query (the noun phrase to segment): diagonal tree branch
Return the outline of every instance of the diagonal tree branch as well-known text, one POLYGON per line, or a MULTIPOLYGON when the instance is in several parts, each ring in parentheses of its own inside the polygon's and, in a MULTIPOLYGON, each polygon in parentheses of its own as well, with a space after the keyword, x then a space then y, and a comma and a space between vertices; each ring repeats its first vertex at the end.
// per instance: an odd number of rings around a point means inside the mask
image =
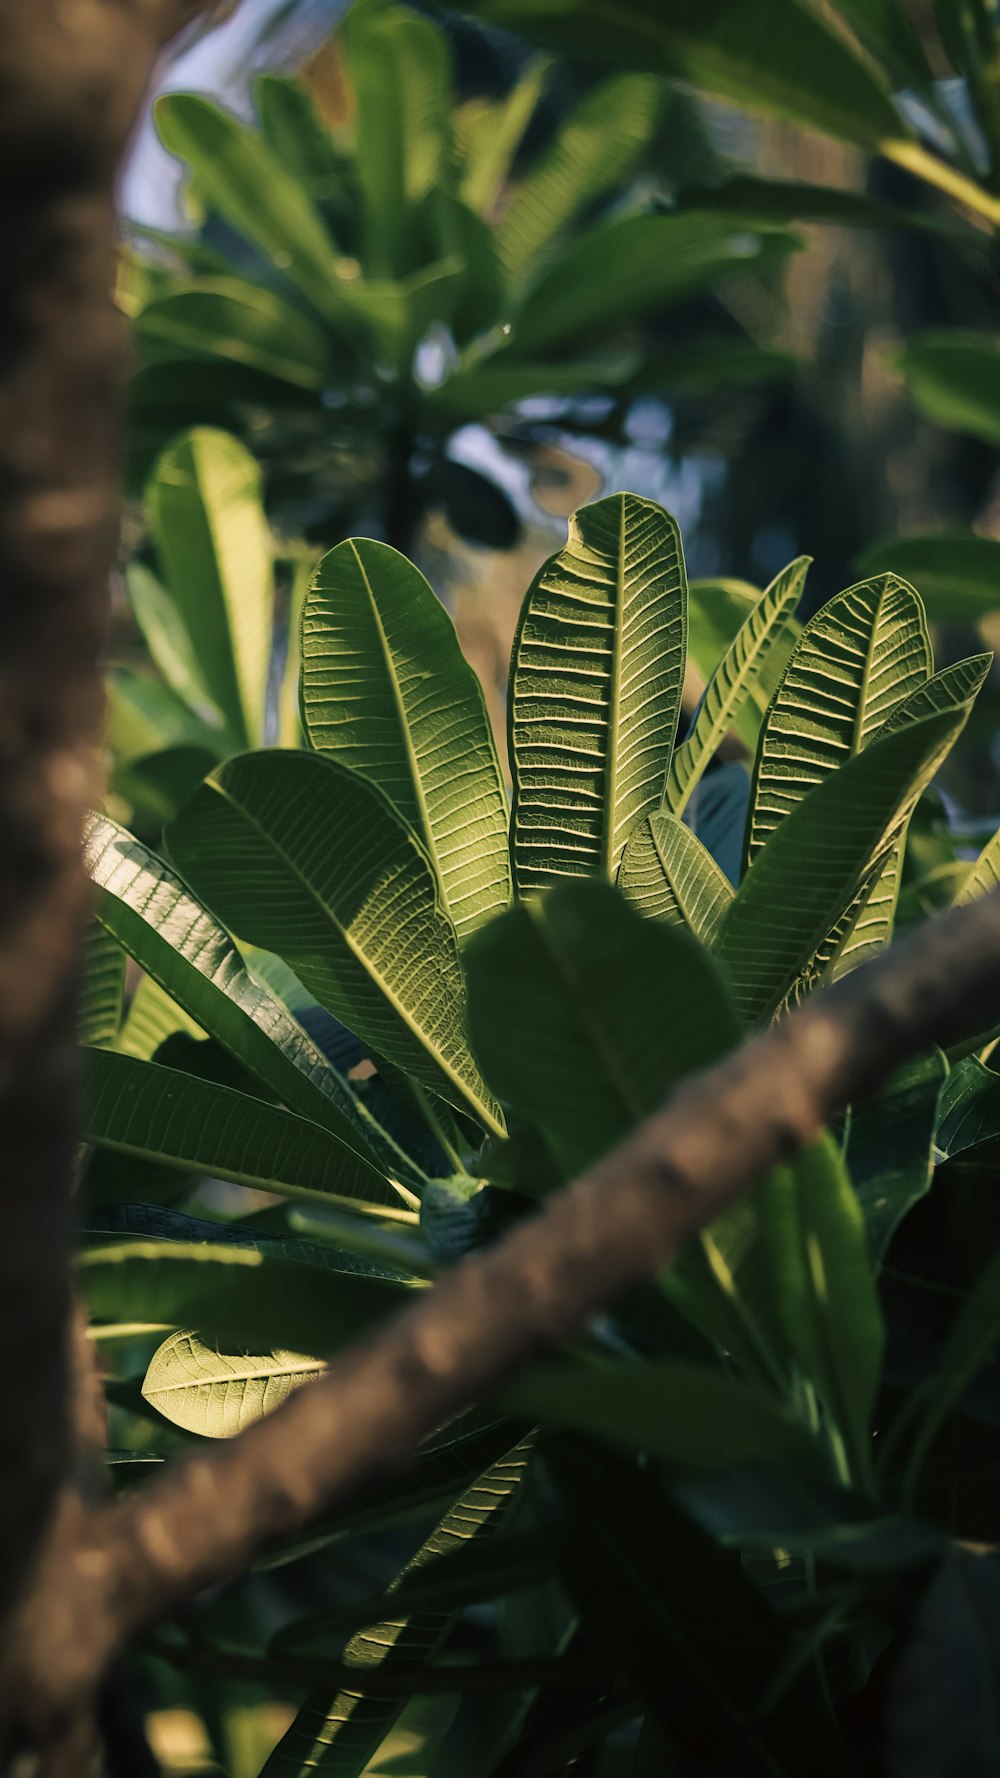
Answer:
POLYGON ((947 1045, 994 1022, 1000 1001, 1000 897, 1000 893, 937 919, 905 943, 810 1001, 715 1068, 685 1084, 616 1150, 486 1253, 473 1256, 272 1415, 214 1452, 185 1459, 124 1503, 77 1521, 72 1537, 53 1556, 51 1583, 40 1614, 22 1627, 29 1665, 68 1695, 85 1691, 131 1634, 207 1585, 239 1572, 270 1542, 400 1463, 443 1421, 491 1391, 539 1354, 578 1332, 621 1291, 670 1263, 683 1243, 777 1162, 813 1137, 837 1107, 873 1092, 892 1068, 935 1043, 947 1045))

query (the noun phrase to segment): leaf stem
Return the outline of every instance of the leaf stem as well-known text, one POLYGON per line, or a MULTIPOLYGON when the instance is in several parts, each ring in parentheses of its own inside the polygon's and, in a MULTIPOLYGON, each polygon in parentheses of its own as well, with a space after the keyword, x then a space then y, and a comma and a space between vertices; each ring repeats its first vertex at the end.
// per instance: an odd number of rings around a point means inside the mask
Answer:
POLYGON ((919 144, 902 140, 880 143, 880 151, 884 157, 971 209, 995 226, 1000 226, 1000 198, 989 193, 979 183, 960 172, 919 144))

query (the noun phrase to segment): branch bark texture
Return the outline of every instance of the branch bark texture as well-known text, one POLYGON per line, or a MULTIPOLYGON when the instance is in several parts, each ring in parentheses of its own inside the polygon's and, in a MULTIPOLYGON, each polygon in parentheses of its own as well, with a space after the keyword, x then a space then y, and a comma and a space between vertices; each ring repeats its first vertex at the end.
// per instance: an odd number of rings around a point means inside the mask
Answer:
POLYGON ((467 1260, 275 1413, 226 1445, 184 1460, 126 1502, 82 1518, 53 1558, 51 1583, 38 1594, 40 1614, 24 1626, 32 1683, 57 1688, 37 1701, 52 1709, 85 1692, 132 1634, 206 1586, 240 1571, 267 1545, 404 1461, 440 1423, 496 1388, 532 1359, 577 1333, 620 1293, 670 1263, 684 1242, 778 1162, 812 1139, 837 1108, 874 1091, 893 1068, 933 1044, 948 1045, 994 1022, 1000 999, 1000 893, 937 919, 908 941, 804 1005, 712 1070, 683 1084, 661 1110, 583 1177, 489 1250, 467 1260))
POLYGON ((78 947, 88 899, 79 853, 83 812, 95 793, 101 707, 99 658, 105 632, 108 574, 115 553, 119 518, 120 410, 127 360, 124 330, 111 297, 114 278, 113 181, 158 47, 194 8, 174 0, 0 0, 0 580, 0 1136, 3 1239, 0 1243, 0 1361, 4 1378, 4 1412, 0 1420, 0 1639, 71 1462, 71 1304, 69 1284, 71 1175, 76 1132, 74 1010, 78 947))

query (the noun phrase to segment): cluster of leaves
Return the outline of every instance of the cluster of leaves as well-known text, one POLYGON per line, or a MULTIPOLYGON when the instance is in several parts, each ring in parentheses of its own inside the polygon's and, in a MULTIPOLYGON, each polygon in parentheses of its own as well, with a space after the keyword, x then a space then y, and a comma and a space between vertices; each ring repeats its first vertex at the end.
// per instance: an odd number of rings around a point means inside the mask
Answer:
MULTIPOLYGON (((550 70, 539 58, 502 100, 454 102, 448 38, 431 20, 382 0, 359 0, 339 33, 351 115, 339 128, 322 115, 306 87, 270 74, 256 82, 257 129, 249 127, 201 95, 173 93, 157 102, 160 140, 184 163, 204 218, 200 237, 161 240, 157 259, 133 260, 124 282, 141 364, 132 386, 131 456, 136 481, 178 428, 198 423, 234 430, 274 462, 269 494, 302 528, 318 527, 327 540, 364 524, 407 548, 422 508, 441 505, 460 534, 503 547, 516 535, 517 519, 499 488, 448 454, 455 428, 500 412, 522 397, 635 387, 669 375, 670 364, 650 367, 635 325, 731 275, 774 264, 795 242, 780 230, 719 216, 657 214, 632 178, 659 128, 663 85, 649 73, 624 73, 589 87, 538 152, 520 152, 550 70)), ((744 339, 734 339, 702 367, 714 384, 771 376, 787 362, 744 339)), ((673 371, 689 382, 698 366, 675 357, 673 371)))
MULTIPOLYGON (((794 615, 809 564, 796 560, 760 595, 706 587, 691 601, 677 525, 658 505, 624 494, 582 510, 527 592, 513 649, 509 704, 512 809, 478 686, 446 614, 416 569, 388 545, 352 538, 322 558, 302 605, 301 717, 309 748, 244 752, 216 767, 166 829, 169 863, 102 814, 91 820, 87 853, 97 899, 83 1010, 88 1155, 81 1182, 81 1288, 107 1359, 122 1481, 192 1438, 228 1436, 287 1397, 361 1330, 622 1138, 682 1077, 889 941, 920 796, 963 727, 989 663, 982 655, 935 671, 920 597, 891 572, 848 588, 801 628, 794 615), (686 735, 677 732, 690 639, 717 638, 710 677, 686 735), (753 752, 753 772, 715 757, 734 728, 753 752), (268 1193, 221 1207, 212 1180, 268 1193), (144 973, 124 1012, 125 957, 144 973)), ((996 1538, 993 1491, 969 1483, 968 1446, 986 1478, 997 1461, 995 1392, 986 1362, 1000 1329, 995 1264, 975 1245, 963 1276, 938 1276, 920 1241, 921 1214, 982 1180, 1000 1135, 1000 1089, 984 1037, 965 1057, 923 1059, 739 1204, 577 1346, 434 1437, 405 1472, 312 1534, 308 1610, 272 1576, 271 1619, 209 1602, 158 1651, 205 1686, 229 1664, 305 1699, 263 1772, 558 1774, 585 1756, 596 1773, 859 1771, 886 1701, 891 1769, 932 1773, 935 1743, 906 1702, 931 1672, 946 1697, 997 1599, 995 1565, 958 1544, 996 1538), (334 1562, 368 1530, 433 1515, 401 1554, 398 1572, 344 1598, 334 1562)), ((958 891, 978 894, 1000 876, 1000 841, 991 842, 958 891)))

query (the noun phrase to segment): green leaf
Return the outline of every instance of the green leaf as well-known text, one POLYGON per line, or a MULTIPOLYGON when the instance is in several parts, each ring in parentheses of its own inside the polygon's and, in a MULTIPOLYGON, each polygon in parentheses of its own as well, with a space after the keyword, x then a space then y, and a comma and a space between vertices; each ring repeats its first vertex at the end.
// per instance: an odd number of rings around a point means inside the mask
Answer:
POLYGON ((240 279, 204 279, 192 287, 178 289, 147 304, 132 325, 138 341, 172 346, 180 353, 202 354, 252 368, 306 390, 320 391, 329 383, 333 370, 330 336, 302 311, 270 291, 240 279))
MULTIPOLYGON (((238 1241, 98 1238, 77 1257, 77 1277, 91 1319, 101 1323, 142 1323, 193 1330, 205 1340, 226 1341, 249 1352, 265 1350, 268 1342, 301 1341, 312 1354, 328 1359, 359 1332, 403 1304, 411 1281, 375 1263, 329 1248, 291 1240, 250 1238, 241 1234, 238 1241)), ((183 1359, 173 1360, 172 1382, 183 1383, 183 1359)), ((165 1367, 153 1360, 157 1376, 166 1381, 165 1367)), ((178 1424, 186 1424, 175 1413, 167 1413, 178 1424)))
POLYGON ((911 1503, 928 1452, 949 1415, 958 1407, 969 1385, 994 1353, 1000 1340, 1000 1251, 991 1256, 966 1297, 945 1342, 935 1370, 908 1400, 902 1417, 907 1425, 917 1420, 917 1429, 907 1460, 904 1481, 904 1502, 911 1503))
POLYGON ((762 1187, 762 1223, 772 1270, 773 1299, 792 1355, 825 1404, 848 1477, 864 1488, 871 1480, 871 1420, 880 1381, 885 1332, 875 1286, 864 1214, 835 1141, 827 1133, 788 1164, 774 1168, 762 1187))
POLYGON ((681 211, 727 215, 732 219, 743 217, 751 226, 772 227, 804 222, 879 229, 900 228, 934 234, 972 246, 979 238, 974 230, 953 220, 883 202, 855 190, 737 172, 714 183, 685 186, 676 198, 681 211))
POLYGON ((823 1705, 813 1663, 802 1660, 802 1646, 742 1568, 737 1553, 723 1551, 679 1505, 654 1471, 615 1461, 574 1439, 546 1448, 546 1470, 555 1485, 553 1541, 564 1583, 582 1613, 585 1632, 605 1660, 666 1726, 667 1760, 645 1768, 651 1777, 673 1771, 758 1772, 773 1778, 844 1778, 850 1768, 831 1717, 823 1705))
POLYGON ((1000 886, 1000 829, 983 848, 969 873, 963 879, 952 905, 961 905, 978 898, 1000 886))
POLYGON ((97 1146, 194 1173, 226 1179, 291 1198, 348 1200, 356 1208, 367 1206, 398 1210, 399 1196, 388 1180, 351 1148, 309 1121, 244 1093, 153 1063, 98 1048, 84 1052, 84 1138, 97 1146))
POLYGON ((419 571, 388 545, 363 539, 349 539, 324 556, 314 574, 305 603, 302 628, 302 717, 309 740, 319 753, 342 762, 378 785, 426 847, 447 910, 461 939, 510 903, 511 896, 506 797, 481 686, 461 651, 452 621, 419 571))
POLYGON ((938 1103, 948 1075, 948 1063, 937 1050, 900 1068, 880 1092, 851 1107, 846 1152, 849 1173, 867 1224, 870 1253, 874 1262, 882 1261, 896 1228, 915 1203, 929 1191, 933 1175, 935 1133, 938 1120, 938 1103))
POLYGON ((129 602, 151 657, 171 689, 201 721, 217 731, 220 744, 224 743, 224 719, 213 703, 204 680, 198 651, 174 598, 145 565, 134 560, 126 567, 126 580, 129 602))
MULTIPOLYGON (((730 579, 693 581, 689 583, 688 671, 694 667, 706 684, 733 643, 741 627, 763 595, 759 589, 746 582, 730 579)), ((734 714, 733 727, 751 754, 755 754, 761 725, 796 641, 801 633, 801 625, 793 618, 787 618, 773 642, 758 679, 751 683, 747 700, 734 714)))
POLYGON ((938 425, 976 437, 993 446, 1000 445, 1000 340, 995 336, 949 328, 927 331, 909 342, 899 360, 909 393, 919 411, 938 425))
POLYGON ((204 97, 191 93, 173 93, 160 96, 153 109, 157 131, 167 151, 188 163, 196 179, 199 193, 209 208, 260 249, 268 261, 296 285, 325 319, 342 319, 345 307, 334 246, 320 215, 297 179, 287 172, 259 134, 204 97))
POLYGON ((967 711, 938 714, 875 742, 820 781, 782 820, 755 858, 721 924, 715 950, 731 984, 738 1005, 749 1022, 770 1017, 855 898, 860 886, 874 879, 887 860, 924 786, 929 782, 963 726, 967 711))
MULTIPOLYGON (((148 1367, 142 1387, 143 1398, 171 1423, 204 1438, 231 1438, 282 1404, 294 1390, 315 1379, 327 1368, 323 1359, 279 1348, 268 1352, 227 1353, 186 1328, 173 1333, 157 1350, 148 1367)), ((346 1329, 347 1340, 355 1337, 356 1324, 346 1329)), ((260 1332, 254 1334, 254 1344, 259 1344, 260 1332)))
POLYGON ((663 800, 663 812, 680 816, 700 777, 759 680, 775 645, 788 639, 787 620, 792 617, 800 598, 811 558, 799 557, 780 573, 753 607, 709 680, 688 737, 672 754, 663 800))
POLYGON ((631 828, 659 804, 678 721, 685 660, 686 580, 680 533, 673 518, 653 502, 621 493, 584 508, 571 518, 568 545, 543 566, 526 594, 512 653, 509 701, 510 753, 514 786, 511 843, 516 888, 521 895, 567 876, 598 874, 614 878, 631 828))
POLYGON ((209 1034, 292 1110, 327 1129, 373 1168, 386 1168, 412 1178, 412 1168, 361 1105, 351 1088, 281 1002, 249 974, 228 934, 174 873, 155 855, 108 818, 92 816, 84 834, 87 867, 98 891, 97 916, 152 980, 196 1022, 196 1028, 209 1034))
POLYGON ((152 977, 143 975, 134 993, 116 1046, 121 1052, 140 1060, 151 1060, 162 1043, 179 1032, 198 1040, 206 1036, 201 1027, 180 1008, 152 977))
POLYGON ((788 1465, 804 1474, 824 1476, 829 1468, 820 1442, 769 1395, 706 1367, 674 1360, 646 1363, 606 1362, 591 1370, 563 1360, 536 1367, 503 1390, 502 1409, 542 1424, 585 1433, 614 1445, 646 1453, 678 1468, 724 1469, 750 1463, 788 1465))
POLYGON ((99 1046, 113 1046, 117 1039, 123 1011, 125 983, 125 954, 113 935, 95 920, 88 924, 85 940, 77 1021, 78 1040, 83 1044, 99 1046))
POLYGON ((617 881, 625 900, 645 916, 685 926, 705 945, 711 946, 734 890, 705 847, 676 815, 659 812, 648 816, 633 829, 625 849, 617 881))
POLYGON ((485 109, 482 118, 482 127, 467 144, 460 196, 478 213, 485 216, 490 213, 509 175, 512 162, 541 95, 550 67, 547 57, 535 57, 502 101, 485 109))
POLYGON ((932 621, 957 624, 976 623, 1000 607, 1000 539, 959 532, 935 534, 919 534, 881 539, 864 551, 855 564, 862 571, 878 571, 890 561, 906 573, 919 589, 932 621))
POLYGON ((256 76, 253 83, 253 97, 262 135, 268 147, 298 184, 314 199, 349 210, 354 204, 354 169, 349 157, 336 143, 308 88, 296 79, 267 72, 256 76))
MULTIPOLYGON (((599 334, 609 328, 618 329, 643 314, 683 302, 732 272, 751 270, 786 254, 797 244, 792 237, 773 235, 763 238, 712 217, 641 214, 615 218, 591 228, 571 246, 527 289, 514 322, 509 351, 514 359, 537 356, 572 344, 585 334, 599 334)), ((500 353, 490 363, 499 368, 500 353)))
POLYGON ((477 0, 476 13, 492 23, 549 46, 639 68, 642 72, 682 79, 748 109, 868 147, 906 133, 892 103, 887 83, 844 37, 801 0, 672 0, 668 9, 655 0, 569 0, 477 0))
POLYGON ((107 678, 107 713, 105 743, 119 767, 142 760, 169 748, 205 748, 217 756, 224 737, 220 729, 212 729, 181 702, 177 695, 159 679, 123 668, 111 668, 107 678))
POLYGON ((225 433, 199 427, 174 439, 157 461, 146 487, 147 515, 173 601, 208 693, 223 715, 237 746, 262 739, 274 603, 271 546, 261 500, 260 471, 253 457, 237 439, 225 433))
POLYGON ((540 1130, 568 1176, 589 1164, 655 1109, 678 1078, 715 1060, 737 1040, 737 1026, 720 981, 707 954, 682 931, 639 918, 613 888, 593 881, 563 885, 518 905, 475 937, 467 953, 471 1026, 476 1052, 497 1094, 540 1130))
POLYGON ((747 832, 746 863, 751 863, 781 822, 815 784, 860 752, 899 702, 928 678, 933 661, 922 605, 914 590, 891 573, 857 584, 829 601, 806 626, 795 648, 766 717, 757 752, 747 832))
MULTIPOLYGON (((304 1778, 316 1771, 334 1778, 362 1778, 403 1707, 404 1698, 367 1697, 353 1690, 325 1688, 312 1693, 264 1766, 259 1778, 304 1778)), ((487 1471, 461 1499, 457 1501, 399 1575, 389 1597, 411 1577, 448 1553, 494 1537, 510 1500, 523 1480, 528 1447, 518 1446, 487 1471)), ((390 1675, 394 1665, 430 1661, 451 1626, 452 1616, 430 1610, 408 1617, 401 1611, 384 1622, 355 1634, 344 1649, 343 1660, 361 1669, 380 1668, 390 1675)))
POLYGON ((1000 1136, 1000 1077, 976 1058, 970 1056, 960 1061, 950 1074, 941 1096, 940 1115, 935 1137, 939 1159, 946 1160, 1000 1136))
POLYGON ((509 279, 518 282, 543 255, 548 256, 561 233, 580 211, 623 182, 657 127, 661 106, 662 87, 656 79, 640 75, 626 75, 602 83, 588 91, 558 129, 552 141, 519 182, 498 226, 498 243, 501 260, 509 279))
POLYGON ((188 880, 239 938, 282 956, 312 995, 376 1052, 499 1134, 503 1120, 469 1052, 465 1029, 464 991, 455 930, 440 904, 432 867, 421 845, 380 790, 341 763, 304 753, 273 750, 229 760, 208 779, 168 831, 169 850, 188 880))
POLYGON ((286 1626, 271 1639, 271 1654, 307 1646, 321 1638, 381 1621, 389 1604, 398 1612, 429 1608, 457 1610, 479 1603, 486 1603, 534 1585, 546 1578, 552 1563, 546 1543, 538 1533, 528 1531, 481 1544, 471 1540, 399 1576, 390 1596, 383 1592, 324 1611, 286 1626))
POLYGON ((373 277, 399 276, 413 269, 415 249, 415 211, 424 198, 443 180, 450 148, 451 75, 447 41, 437 25, 405 9, 373 0, 363 0, 348 13, 341 31, 348 78, 353 91, 356 163, 364 216, 366 270, 373 277))
POLYGON ((919 34, 899 0, 839 0, 839 10, 857 31, 860 38, 880 61, 884 61, 902 77, 907 77, 921 83, 928 82, 932 76, 919 34))

